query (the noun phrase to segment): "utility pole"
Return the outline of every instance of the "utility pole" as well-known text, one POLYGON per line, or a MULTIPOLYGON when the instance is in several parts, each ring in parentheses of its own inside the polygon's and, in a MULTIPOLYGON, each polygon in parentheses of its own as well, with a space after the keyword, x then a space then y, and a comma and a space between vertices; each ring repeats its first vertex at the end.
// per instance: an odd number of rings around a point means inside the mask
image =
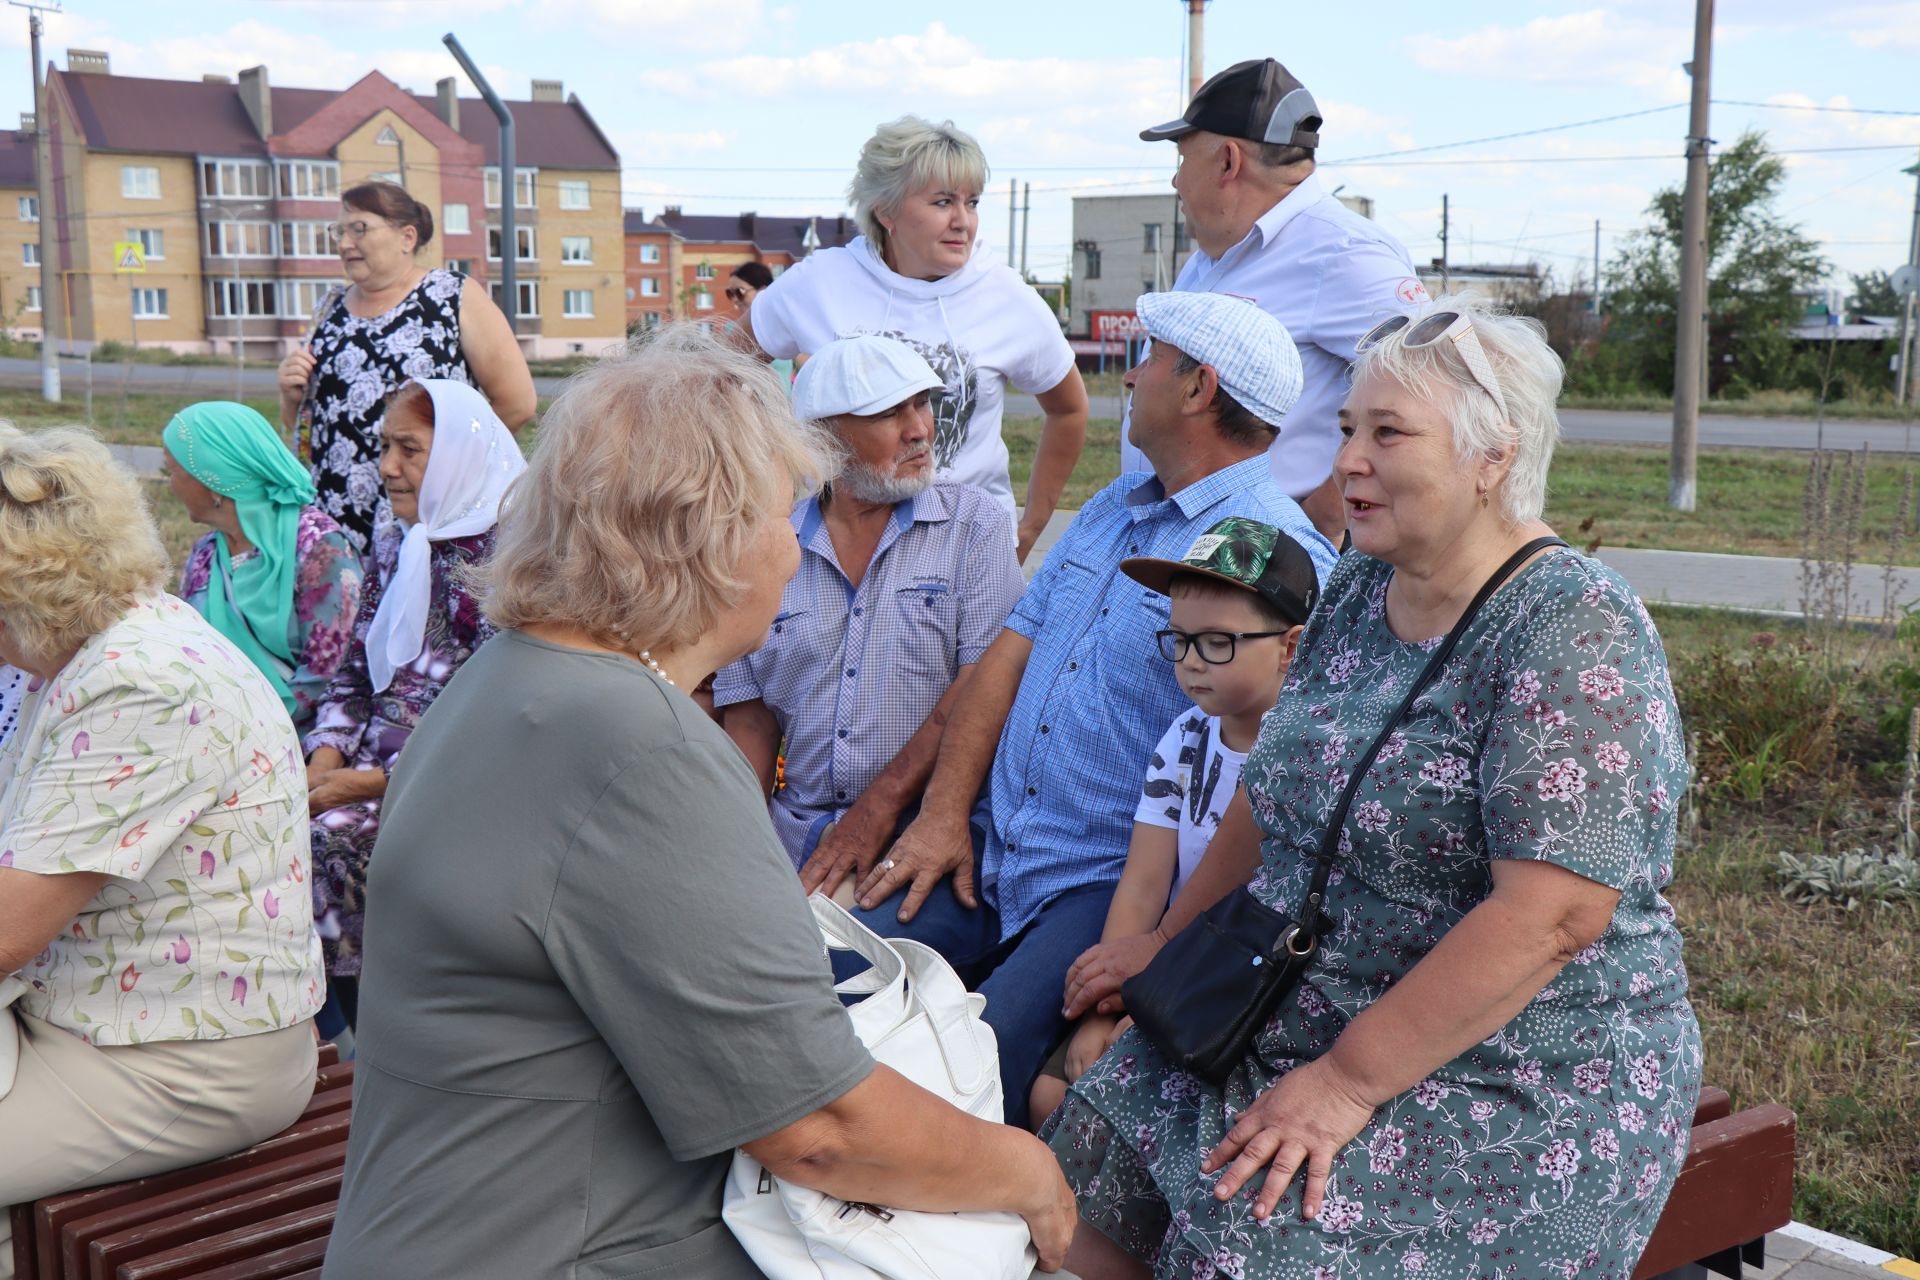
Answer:
POLYGON ((1908 287, 1903 299, 1896 385, 1896 404, 1904 405, 1920 386, 1911 373, 1915 344, 1916 329, 1920 326, 1920 279, 1914 279, 1920 272, 1914 264, 1920 262, 1920 162, 1902 171, 1916 176, 1915 208, 1908 255, 1905 264, 1908 268, 1908 287))
POLYGON ((1686 148, 1687 172, 1684 193, 1679 292, 1676 319, 1676 353, 1673 426, 1670 461, 1670 507, 1688 513, 1696 508, 1698 423, 1705 370, 1708 163, 1713 0, 1697 0, 1693 59, 1686 68, 1692 78, 1691 107, 1686 148))
POLYGON ((1022 278, 1027 279, 1028 253, 1028 235, 1030 212, 1030 182, 1022 183, 1022 198, 1020 236, 1019 270, 1022 278))
POLYGON ((1015 239, 1017 208, 1017 197, 1016 180, 1009 178, 1009 229, 1007 245, 1008 265, 1011 268, 1015 266, 1015 239))
POLYGON ((1597 319, 1600 313, 1600 287, 1601 221, 1596 219, 1594 225, 1593 272, 1591 311, 1597 319))
POLYGON ((443 41, 497 119, 500 130, 501 209, 501 308, 517 341, 518 300, 517 289, 517 236, 516 215, 517 197, 515 124, 510 111, 453 34, 447 33, 443 41))
POLYGON ((1209 0, 1184 0, 1188 10, 1188 101, 1190 102, 1204 82, 1203 60, 1204 28, 1204 11, 1209 0))
POLYGON ((30 16, 30 51, 32 60, 35 112, 37 199, 39 207, 38 249, 40 262, 41 322, 41 367, 43 399, 52 404, 62 400, 58 359, 54 344, 53 304, 56 294, 57 274, 54 251, 54 206, 52 196, 51 145, 41 51, 42 22, 40 12, 60 12, 59 3, 40 4, 25 0, 8 0, 14 6, 28 9, 30 16))
POLYGON ((1442 295, 1449 293, 1450 287, 1449 236, 1450 230, 1450 196, 1443 193, 1442 225, 1439 237, 1443 249, 1440 262, 1442 281, 1442 295))

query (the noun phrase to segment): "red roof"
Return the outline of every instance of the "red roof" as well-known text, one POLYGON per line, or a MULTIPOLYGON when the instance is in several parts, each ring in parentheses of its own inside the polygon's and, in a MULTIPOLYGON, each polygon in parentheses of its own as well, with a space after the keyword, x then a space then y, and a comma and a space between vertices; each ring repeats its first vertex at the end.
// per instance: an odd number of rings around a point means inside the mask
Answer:
MULTIPOLYGON (((116 151, 245 157, 269 154, 243 106, 238 84, 68 72, 55 68, 51 74, 61 82, 89 147, 116 151)), ((619 169, 618 156, 579 103, 507 102, 517 127, 517 159, 527 165, 569 169, 619 169)), ((341 95, 337 90, 272 87, 272 122, 275 135, 287 134, 341 95)), ((460 99, 461 135, 484 148, 488 163, 498 163, 499 125, 482 99, 460 99)), ((429 112, 436 106, 432 96, 414 95, 429 112)))
POLYGON ((0 133, 0 188, 35 188, 37 181, 34 162, 34 135, 7 130, 0 133))
POLYGON ((825 216, 767 216, 749 212, 736 215, 685 215, 676 207, 670 207, 658 217, 657 223, 689 243, 751 243, 760 252, 784 252, 798 257, 804 252, 803 243, 809 223, 813 225, 820 249, 844 246, 861 233, 857 221, 844 214, 825 216))

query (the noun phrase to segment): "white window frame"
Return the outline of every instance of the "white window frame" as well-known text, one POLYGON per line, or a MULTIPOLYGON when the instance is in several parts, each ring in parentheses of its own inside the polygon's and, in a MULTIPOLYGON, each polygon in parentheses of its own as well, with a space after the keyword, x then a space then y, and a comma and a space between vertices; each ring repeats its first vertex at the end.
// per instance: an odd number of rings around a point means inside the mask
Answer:
POLYGON ((716 268, 709 262, 701 262, 695 266, 695 279, 704 281, 716 279, 716 268))
POLYGON ((280 280, 256 277, 243 277, 236 281, 226 277, 209 279, 209 301, 208 314, 210 318, 228 320, 266 319, 279 318, 281 297, 280 280), (236 315, 231 305, 235 296, 241 301, 241 312, 236 315))
POLYGON ((442 227, 445 233, 452 235, 462 235, 469 234, 471 228, 469 206, 462 202, 455 202, 443 205, 442 227))
POLYGON ((33 240, 22 241, 22 266, 35 267, 39 265, 39 244, 33 240))
POLYGON ((37 284, 25 286, 25 296, 24 311, 38 313, 42 310, 41 293, 41 287, 37 284))
POLYGON ((132 288, 130 303, 135 320, 161 320, 170 318, 168 307, 168 290, 164 287, 141 286, 132 288))
POLYGON ((279 303, 283 317, 304 320, 311 317, 328 290, 337 283, 330 279, 307 277, 284 278, 279 281, 279 303))
POLYGON ((165 261, 165 245, 164 230, 155 228, 128 228, 126 239, 141 245, 144 261, 165 261))
POLYGON ((278 229, 275 223, 259 220, 213 220, 206 222, 208 257, 224 259, 278 257, 278 229), (257 229, 263 246, 257 250, 248 247, 248 243, 257 229), (237 234, 241 245, 238 251, 233 250, 232 241, 237 234))
POLYGON ((18 216, 20 221, 24 222, 35 223, 39 222, 39 204, 37 195, 18 196, 18 216))
POLYGON ((278 225, 278 256, 291 259, 322 260, 337 257, 338 250, 330 232, 331 222, 318 220, 282 220, 278 225))
MULTIPOLYGON (((516 196, 515 207, 529 209, 535 208, 538 169, 516 165, 515 172, 516 196)), ((500 166, 488 166, 483 169, 483 183, 485 207, 491 209, 500 208, 502 172, 500 166)))
POLYGON ((559 180, 558 185, 558 207, 563 210, 576 211, 591 209, 591 186, 587 180, 559 180))
POLYGON ((279 159, 275 166, 276 189, 281 199, 337 200, 341 191, 339 162, 330 160, 299 160, 279 159))
POLYGON ((695 291, 695 310, 712 310, 714 305, 713 296, 709 289, 701 288, 695 291))
MULTIPOLYGON (((537 227, 516 224, 516 262, 538 262, 537 227)), ((491 262, 502 261, 499 238, 503 229, 497 225, 490 225, 487 230, 487 260, 491 262)))
POLYGON ((121 165, 122 199, 158 200, 162 198, 159 166, 121 165))
MULTIPOLYGON (((535 280, 516 280, 516 287, 521 296, 522 305, 518 312, 519 318, 539 318, 539 282, 535 280)), ((489 282, 489 293, 496 305, 500 303, 501 282, 496 279, 489 282)))
POLYGON ((592 265, 592 238, 588 236, 561 236, 561 263, 572 265, 592 265))
POLYGON ((639 246, 640 252, 639 261, 643 264, 658 264, 661 260, 661 246, 656 243, 646 243, 639 246))
POLYGON ((656 277, 643 277, 639 283, 640 297, 658 297, 662 296, 661 280, 656 277))
POLYGON ((594 319, 594 291, 590 289, 570 289, 563 290, 563 318, 572 319, 594 319), (578 304, 584 299, 585 310, 579 309, 578 304))
POLYGON ((249 159, 202 157, 199 163, 201 196, 210 200, 271 200, 274 196, 274 168, 270 161, 249 159))

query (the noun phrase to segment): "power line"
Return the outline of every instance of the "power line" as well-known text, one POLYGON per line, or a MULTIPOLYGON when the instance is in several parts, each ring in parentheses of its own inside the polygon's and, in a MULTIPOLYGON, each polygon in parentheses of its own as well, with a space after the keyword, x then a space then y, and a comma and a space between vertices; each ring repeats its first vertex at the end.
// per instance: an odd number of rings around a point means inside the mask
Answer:
POLYGON ((1845 114, 1904 117, 1920 117, 1920 111, 1909 111, 1874 109, 1786 103, 1714 99, 1714 105, 1737 106, 1765 109, 1809 111, 1845 114))
POLYGON ((1425 153, 1461 147, 1542 135, 1600 124, 1664 113, 1688 105, 1684 103, 1675 103, 1663 106, 1534 129, 1453 142, 1345 158, 1339 161, 1322 162, 1327 164, 1349 163, 1425 153))

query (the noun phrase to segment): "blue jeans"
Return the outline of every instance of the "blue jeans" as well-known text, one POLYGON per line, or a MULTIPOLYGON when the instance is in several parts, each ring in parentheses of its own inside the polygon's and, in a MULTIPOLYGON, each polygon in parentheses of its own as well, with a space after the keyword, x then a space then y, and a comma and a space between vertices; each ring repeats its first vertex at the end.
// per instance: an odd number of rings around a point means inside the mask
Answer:
MULTIPOLYGON (((1057 895, 1016 937, 1001 942, 998 913, 989 905, 967 909, 952 894, 950 879, 934 888, 912 921, 903 925, 896 918, 904 890, 873 910, 854 910, 855 917, 882 937, 908 938, 935 948, 952 963, 971 988, 987 997, 984 1019, 993 1030, 998 1044, 1006 1123, 1029 1127, 1028 1103, 1031 1087, 1046 1059, 1071 1028, 1062 1013, 1066 972, 1080 953, 1100 940, 1115 884, 1086 885, 1057 895)), ((976 885, 985 837, 975 828, 976 885)), ((836 967, 836 978, 849 976, 836 967)))

